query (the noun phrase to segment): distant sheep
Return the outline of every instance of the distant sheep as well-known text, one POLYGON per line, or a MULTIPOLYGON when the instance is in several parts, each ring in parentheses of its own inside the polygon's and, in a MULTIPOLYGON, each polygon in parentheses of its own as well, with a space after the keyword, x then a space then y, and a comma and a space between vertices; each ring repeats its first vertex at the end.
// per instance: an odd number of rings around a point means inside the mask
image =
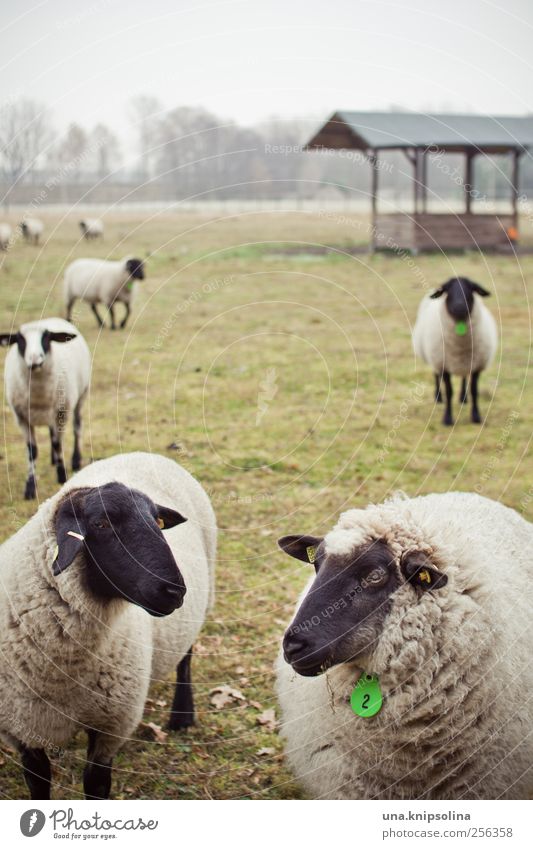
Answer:
POLYGON ((119 328, 125 328, 130 312, 130 305, 134 292, 135 280, 143 280, 145 276, 143 260, 135 258, 127 257, 119 261, 112 261, 96 259, 77 259, 66 268, 64 280, 64 297, 67 320, 70 320, 74 303, 79 298, 89 303, 100 327, 105 325, 98 312, 96 305, 102 303, 108 308, 111 321, 111 329, 116 329, 114 310, 115 303, 120 302, 124 304, 126 311, 119 328))
POLYGON ((7 223, 0 223, 0 250, 7 251, 9 247, 11 241, 12 235, 12 230, 11 226, 7 223))
POLYGON ((82 781, 87 799, 109 798, 113 758, 141 721, 150 682, 160 680, 173 670, 178 674, 168 727, 174 731, 194 723, 191 665, 192 649, 213 599, 216 546, 216 523, 209 499, 197 480, 169 458, 145 453, 123 454, 91 464, 77 474, 0 548, 0 734, 6 742, 20 752, 26 780, 32 799, 50 799, 51 767, 46 749, 63 748, 79 730, 87 732, 89 747, 82 781))
POLYGON ((489 365, 495 354, 498 342, 498 333, 496 323, 492 315, 482 302, 481 298, 488 297, 490 293, 480 285, 462 277, 450 279, 434 292, 421 301, 413 334, 413 346, 415 354, 431 366, 435 374, 436 401, 441 402, 441 379, 444 383, 446 394, 446 405, 443 420, 444 425, 453 425, 452 404, 453 394, 451 376, 455 374, 462 377, 461 403, 467 402, 467 380, 470 381, 472 404, 471 418, 473 423, 481 423, 481 418, 478 407, 478 390, 480 373, 489 365))
POLYGON ((533 525, 509 508, 475 494, 453 492, 412 498, 397 497, 387 502, 345 512, 335 528, 323 538, 300 535, 284 537, 278 543, 290 555, 314 566, 316 573, 304 592, 283 642, 283 655, 279 657, 277 687, 289 763, 310 797, 328 799, 528 799, 533 792, 533 633, 530 622, 533 605, 533 525))
POLYGON ((99 238, 103 238, 104 228, 102 221, 98 219, 84 219, 79 222, 79 224, 82 234, 87 241, 99 238))
POLYGON ((36 245, 38 244, 42 235, 44 227, 43 222, 36 218, 27 218, 22 221, 20 227, 24 240, 28 243, 36 245))
POLYGON ((69 414, 73 413, 74 449, 72 457, 72 468, 77 471, 81 465, 81 446, 82 406, 88 391, 91 371, 91 356, 85 340, 74 326, 60 318, 49 318, 23 324, 18 332, 0 334, 0 346, 13 346, 6 357, 5 368, 5 381, 6 397, 27 444, 29 466, 24 495, 27 500, 36 497, 36 478, 35 463, 38 452, 34 427, 45 426, 49 428, 51 443, 51 462, 56 466, 58 483, 63 483, 67 479, 63 455, 63 435, 69 414))

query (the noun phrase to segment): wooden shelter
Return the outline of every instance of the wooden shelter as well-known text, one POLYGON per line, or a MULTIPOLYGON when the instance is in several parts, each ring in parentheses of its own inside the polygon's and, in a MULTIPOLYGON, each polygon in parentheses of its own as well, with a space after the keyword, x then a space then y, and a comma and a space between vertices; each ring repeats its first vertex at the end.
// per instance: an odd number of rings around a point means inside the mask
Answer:
POLYGON ((477 248, 496 248, 507 246, 518 238, 519 167, 521 156, 533 146, 533 117, 498 117, 471 115, 431 114, 404 112, 340 112, 335 113, 307 144, 306 150, 358 150, 365 153, 372 167, 372 249, 406 249, 411 251, 477 248), (508 154, 512 160, 509 214, 502 214, 472 211, 474 160, 480 154, 508 154), (447 153, 464 153, 464 176, 462 180, 465 201, 464 212, 456 213, 428 212, 428 158, 447 153), (385 151, 402 150, 413 168, 413 212, 383 212, 378 209, 379 167, 385 151))

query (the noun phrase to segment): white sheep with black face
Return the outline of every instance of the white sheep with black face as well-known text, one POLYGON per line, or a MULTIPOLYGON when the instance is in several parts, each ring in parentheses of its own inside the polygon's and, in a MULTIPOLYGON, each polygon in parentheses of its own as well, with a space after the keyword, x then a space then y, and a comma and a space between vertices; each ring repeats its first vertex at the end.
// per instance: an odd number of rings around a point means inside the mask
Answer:
POLYGON ((82 778, 86 798, 107 798, 110 794, 112 761, 117 751, 134 733, 142 715, 150 683, 178 671, 168 728, 175 730, 189 726, 195 721, 190 669, 192 649, 213 598, 216 549, 216 521, 209 499, 199 483, 185 470, 168 458, 143 452, 117 456, 91 464, 70 479, 21 529, 0 547, 0 735, 21 754, 26 780, 32 799, 50 799, 51 769, 47 751, 63 748, 80 729, 88 734, 87 764, 82 778))
POLYGON ((99 326, 103 327, 104 323, 97 310, 97 304, 102 303, 107 307, 111 320, 111 329, 116 329, 114 310, 114 305, 119 302, 124 304, 126 311, 124 317, 120 323, 120 328, 125 328, 130 312, 130 306, 134 293, 136 281, 145 279, 144 261, 137 258, 127 257, 119 261, 84 258, 75 260, 66 268, 64 280, 64 297, 67 321, 71 319, 73 305, 78 298, 90 304, 99 326))
POLYGON ((27 500, 36 497, 36 476, 35 463, 38 451, 34 428, 41 426, 48 427, 51 441, 51 463, 56 466, 58 483, 65 483, 66 472, 63 454, 63 435, 69 416, 73 415, 74 445, 72 460, 73 471, 81 468, 81 443, 82 407, 89 388, 91 372, 91 356, 85 339, 73 325, 61 318, 53 317, 23 324, 17 332, 0 334, 0 346, 11 347, 5 361, 5 387, 6 397, 27 444, 29 466, 24 495, 27 500))
POLYGON ((23 237, 26 242, 34 245, 38 244, 42 235, 44 228, 43 222, 39 219, 31 217, 27 217, 21 222, 20 227, 23 237))
POLYGON ((82 234, 87 241, 103 238, 104 232, 104 227, 103 222, 99 219, 91 219, 87 218, 80 221, 79 224, 82 234))
POLYGON ((490 295, 486 289, 465 277, 457 277, 449 280, 434 292, 423 299, 420 305, 412 336, 414 352, 431 367, 435 375, 435 396, 437 403, 442 401, 441 380, 446 389, 446 402, 443 423, 449 426, 453 425, 452 404, 452 374, 463 378, 460 398, 462 403, 467 402, 467 383, 470 382, 472 405, 471 418, 474 423, 481 423, 481 418, 478 407, 478 389, 480 372, 489 366, 497 350, 498 334, 496 322, 482 300, 490 295))
POLYGON ((451 493, 393 500, 344 513, 335 528, 323 538, 305 535, 284 537, 278 543, 291 556, 315 565, 316 575, 305 590, 284 639, 277 667, 277 687, 289 764, 311 797, 331 799, 527 799, 533 791, 533 636, 531 613, 533 606, 533 526, 510 508, 472 493, 451 493), (366 706, 356 701, 357 715, 350 703, 356 683, 360 694, 377 678, 382 697, 381 709, 374 689, 366 706))

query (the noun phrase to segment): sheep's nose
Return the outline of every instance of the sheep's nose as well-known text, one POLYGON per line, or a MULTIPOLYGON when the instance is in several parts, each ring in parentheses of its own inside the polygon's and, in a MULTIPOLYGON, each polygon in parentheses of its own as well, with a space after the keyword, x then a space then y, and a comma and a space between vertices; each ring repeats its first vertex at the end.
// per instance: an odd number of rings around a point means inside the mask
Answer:
POLYGON ((166 597, 173 600, 178 608, 183 604, 184 597, 186 593, 186 586, 175 586, 167 585, 163 587, 163 592, 166 597))
POLYGON ((306 648, 306 642, 302 636, 294 632, 288 631, 285 635, 283 642, 283 649, 286 659, 292 658, 293 659, 302 653, 306 648))

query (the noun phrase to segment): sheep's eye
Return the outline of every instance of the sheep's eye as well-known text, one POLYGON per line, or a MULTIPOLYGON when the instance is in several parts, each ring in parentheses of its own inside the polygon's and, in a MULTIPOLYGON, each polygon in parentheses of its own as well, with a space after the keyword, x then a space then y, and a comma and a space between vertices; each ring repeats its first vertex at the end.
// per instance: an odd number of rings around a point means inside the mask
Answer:
POLYGON ((93 523, 97 529, 106 529, 110 528, 110 523, 106 520, 102 520, 98 522, 93 523))
POLYGON ((386 569, 382 568, 376 568, 367 574, 364 579, 364 584, 368 586, 372 586, 374 587, 379 586, 385 583, 388 578, 388 573, 386 569))

